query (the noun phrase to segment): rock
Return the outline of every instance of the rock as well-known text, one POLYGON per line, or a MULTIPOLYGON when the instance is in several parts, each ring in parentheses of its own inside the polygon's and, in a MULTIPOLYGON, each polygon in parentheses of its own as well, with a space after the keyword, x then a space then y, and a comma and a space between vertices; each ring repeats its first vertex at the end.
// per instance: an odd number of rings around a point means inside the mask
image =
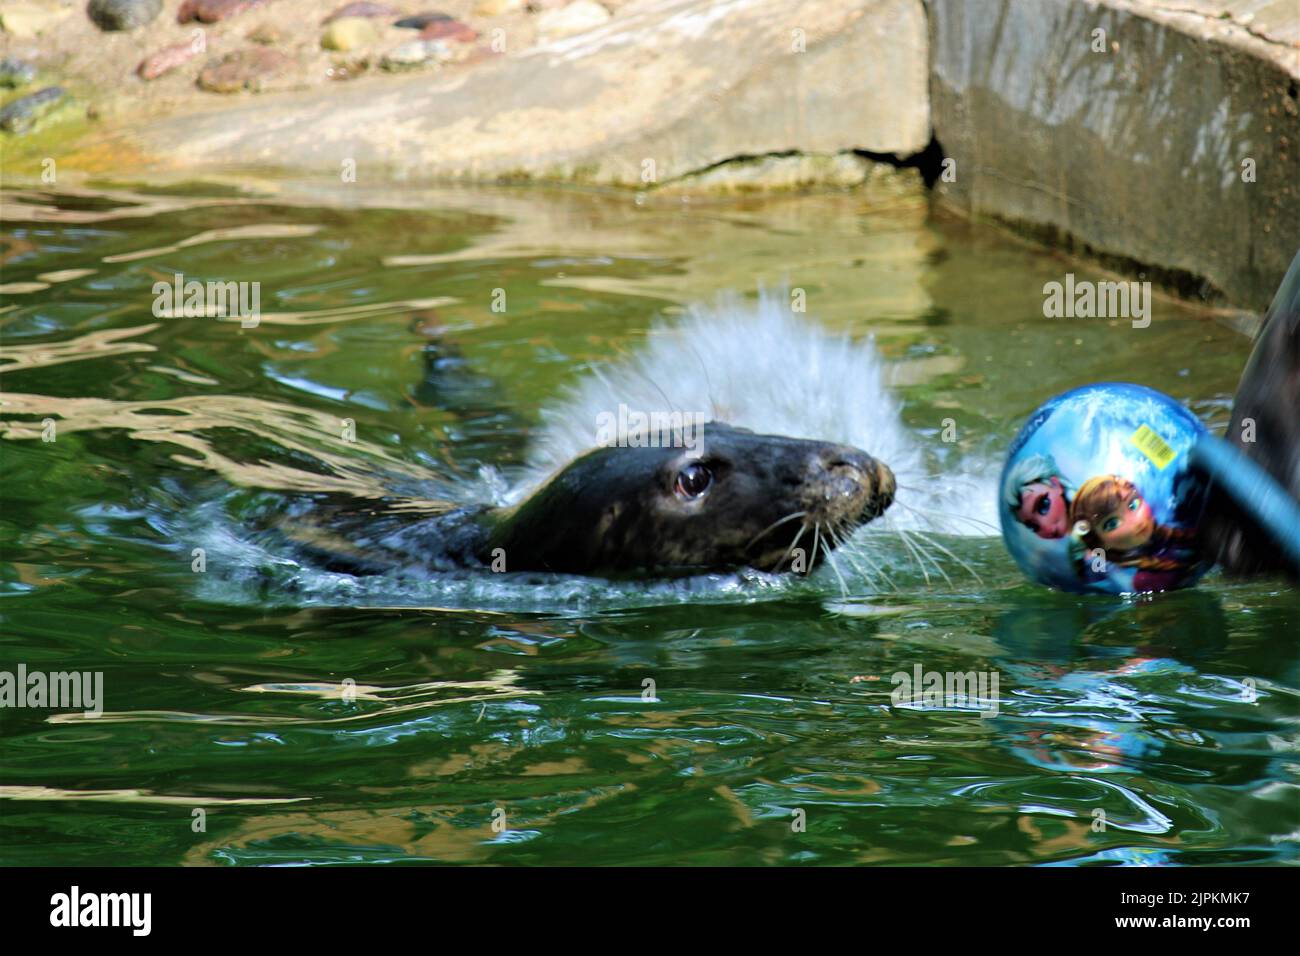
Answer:
POLYGON ((148 24, 162 11, 162 0, 90 0, 87 9, 88 17, 101 29, 107 31, 129 31, 148 24))
POLYGON ((434 22, 454 19, 448 14, 436 11, 432 11, 403 18, 396 21, 393 25, 400 28, 422 30, 434 22))
POLYGON ((420 40, 444 40, 449 42, 466 43, 471 43, 478 39, 479 34, 465 23, 454 19, 436 21, 432 22, 420 32, 420 40))
POLYGON ((381 30, 371 19, 360 17, 348 17, 335 20, 326 26, 320 42, 323 49, 344 52, 373 44, 381 38, 381 30))
POLYGON ((256 91, 262 88, 265 82, 283 71, 292 61, 288 56, 276 50, 264 48, 251 48, 230 53, 210 63, 201 72, 197 80, 199 87, 213 92, 232 93, 247 90, 256 91))
POLYGON ((381 61, 381 67, 391 72, 412 69, 422 66, 445 62, 453 58, 453 53, 445 41, 416 39, 402 43, 384 56, 381 61))
POLYGON ((4 57, 0 62, 0 87, 14 89, 24 87, 33 80, 37 72, 35 67, 31 64, 14 57, 4 57))
MULTIPOLYGON (((331 84, 327 94, 305 92, 271 101, 240 105, 238 119, 221 109, 152 119, 135 134, 142 150, 195 172, 229 163, 273 163, 296 174, 335 174, 331 156, 345 155, 384 168, 394 181, 492 181, 507 177, 645 188, 646 160, 653 160, 655 178, 662 183, 732 158, 794 151, 829 154, 854 150, 912 156, 930 144, 926 16, 920 0, 728 0, 726 16, 716 17, 717 0, 675 0, 670 4, 640 2, 630 5, 604 27, 559 51, 545 46, 487 60, 459 73, 455 83, 430 83, 424 74, 361 85, 331 84), (806 52, 791 53, 791 24, 806 24, 806 52)), ((460 52, 480 45, 451 44, 460 52)))
POLYGON ((270 23, 262 23, 245 35, 247 39, 255 43, 268 46, 280 44, 284 39, 284 35, 281 29, 270 23))
POLYGON ((339 19, 357 17, 382 17, 387 18, 401 15, 399 11, 382 3, 370 2, 351 2, 337 9, 322 21, 322 26, 339 19))
POLYGON ((145 58, 138 66, 136 72, 143 80, 152 80, 186 63, 200 52, 196 45, 192 40, 166 47, 145 58))
POLYGON ((523 10, 526 5, 526 0, 480 0, 473 9, 474 16, 484 17, 498 17, 523 10))
POLYGON ((71 11, 65 7, 52 7, 47 4, 40 4, 20 1, 8 3, 0 10, 0 27, 6 33, 18 38, 32 38, 50 31, 57 27, 59 21, 71 11))
POLYGON ((270 0, 185 0, 178 11, 177 22, 181 24, 192 21, 207 23, 213 23, 233 17, 251 8, 262 5, 270 0))
POLYGON ((566 6, 540 14, 537 19, 538 33, 546 40, 557 39, 581 33, 607 22, 611 16, 608 10, 593 0, 576 0, 566 6))
POLYGON ((0 109, 0 130, 17 134, 26 132, 53 110, 66 96, 65 90, 58 86, 45 88, 17 99, 0 109))
POLYGON ((354 79, 365 73, 370 67, 370 60, 365 57, 333 62, 326 69, 325 74, 327 79, 336 82, 341 82, 354 79))

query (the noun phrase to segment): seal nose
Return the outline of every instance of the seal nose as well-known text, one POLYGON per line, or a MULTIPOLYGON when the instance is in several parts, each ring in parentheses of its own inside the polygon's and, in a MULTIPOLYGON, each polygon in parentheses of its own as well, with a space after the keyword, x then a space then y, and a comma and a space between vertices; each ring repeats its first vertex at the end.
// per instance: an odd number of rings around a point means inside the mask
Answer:
POLYGON ((863 522, 876 518, 892 504, 895 491, 895 479, 888 467, 861 450, 847 446, 828 446, 813 456, 810 469, 815 483, 822 491, 821 498, 827 508, 836 516, 863 522))
POLYGON ((878 517, 893 504, 896 487, 895 477, 886 464, 871 459, 876 469, 875 484, 875 493, 871 498, 863 512, 863 521, 872 520, 878 517))

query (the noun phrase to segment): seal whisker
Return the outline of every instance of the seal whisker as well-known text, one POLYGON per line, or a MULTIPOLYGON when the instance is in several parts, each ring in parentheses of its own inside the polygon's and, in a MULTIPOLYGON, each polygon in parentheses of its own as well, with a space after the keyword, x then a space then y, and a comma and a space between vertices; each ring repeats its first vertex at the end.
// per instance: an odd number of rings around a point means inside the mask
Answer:
POLYGON ((909 529, 895 526, 894 531, 900 540, 916 560, 928 584, 932 583, 924 566, 926 560, 938 573, 943 574, 942 569, 935 560, 933 556, 924 546, 924 539, 917 533, 915 537, 909 534, 909 529))
POLYGON ((821 541, 820 534, 820 521, 814 524, 814 542, 812 550, 812 557, 809 564, 807 573, 811 573, 818 555, 819 545, 821 541))
MULTIPOLYGON (((896 499, 894 504, 906 510, 915 514, 923 520, 932 523, 934 519, 928 516, 933 515, 959 522, 964 522, 985 528, 1000 534, 1000 530, 997 526, 979 519, 953 512, 948 512, 937 509, 930 509, 910 504, 896 499)), ((900 485, 899 488, 912 491, 918 491, 900 485)))
POLYGON ((885 530, 894 536, 907 550, 909 558, 918 565, 919 569, 925 578, 927 586, 930 582, 928 573, 911 543, 904 535, 904 529, 897 527, 891 514, 884 519, 885 530))
POLYGON ((772 573, 778 573, 785 560, 789 557, 807 529, 808 525, 802 525, 796 536, 774 568, 772 573))
POLYGON ((939 473, 941 474, 920 474, 915 476, 919 478, 930 481, 939 481, 952 476, 939 473))
MULTIPOLYGON (((897 586, 882 566, 876 564, 865 551, 860 550, 856 552, 856 556, 862 559, 868 566, 873 571, 880 575, 886 583, 891 591, 898 591, 897 586)), ((844 550, 845 555, 852 554, 854 549, 846 546, 844 550)))
POLYGON ((931 538, 927 540, 927 544, 931 547, 937 549, 952 560, 960 565, 975 579, 977 583, 983 586, 984 582, 980 576, 969 563, 960 558, 945 546, 931 538))
POLYGON ((746 545, 746 550, 753 546, 753 544, 766 534, 788 521, 803 517, 807 515, 807 510, 801 510, 790 514, 774 522, 764 529, 756 534, 746 545))
POLYGON ((912 531, 901 531, 903 535, 915 536, 914 541, 918 552, 925 556, 938 573, 942 576, 949 587, 954 587, 953 582, 941 565, 926 548, 935 544, 925 539, 922 532, 912 531))
POLYGON ((867 584, 873 590, 879 590, 875 580, 872 575, 859 565, 845 543, 846 539, 838 534, 834 526, 827 529, 836 545, 837 553, 843 556, 849 564, 867 584))
POLYGON ((925 580, 927 586, 931 585, 931 579, 920 554, 907 536, 903 529, 898 529, 899 539, 908 550, 916 562, 925 580))
POLYGON ((839 583, 842 596, 846 598, 850 595, 847 584, 834 559, 830 544, 827 540, 822 540, 821 545, 826 556, 827 562, 832 569, 839 583))
POLYGON ((884 591, 880 584, 880 579, 884 577, 885 583, 891 591, 897 591, 893 582, 880 566, 868 557, 866 551, 858 550, 847 535, 842 539, 841 546, 844 556, 865 579, 873 591, 884 591), (865 568, 857 562, 860 557, 866 564, 865 568))

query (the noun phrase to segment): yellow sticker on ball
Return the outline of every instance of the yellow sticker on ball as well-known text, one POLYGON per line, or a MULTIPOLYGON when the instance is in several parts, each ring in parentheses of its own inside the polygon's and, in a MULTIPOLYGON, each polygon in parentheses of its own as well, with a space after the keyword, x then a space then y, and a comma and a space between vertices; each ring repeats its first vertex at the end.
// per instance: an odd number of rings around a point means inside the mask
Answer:
POLYGON ((1172 447, 1166 442, 1148 425, 1144 424, 1130 437, 1132 442, 1159 470, 1163 470, 1173 459, 1176 454, 1172 447))

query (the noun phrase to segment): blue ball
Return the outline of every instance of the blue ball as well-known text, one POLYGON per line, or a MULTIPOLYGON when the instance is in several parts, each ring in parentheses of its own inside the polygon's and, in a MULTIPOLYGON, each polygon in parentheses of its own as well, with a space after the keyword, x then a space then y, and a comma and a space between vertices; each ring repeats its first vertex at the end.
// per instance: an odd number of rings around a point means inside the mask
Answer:
POLYGON ((999 512, 1003 538, 1013 558, 1031 580, 1073 592, 1133 593, 1191 586, 1207 568, 1196 534, 1205 503, 1205 483, 1188 468, 1188 451, 1207 431, 1195 415, 1170 397, 1146 387, 1123 383, 1102 383, 1077 388, 1049 400, 1033 413, 1012 443, 999 483, 999 512))

